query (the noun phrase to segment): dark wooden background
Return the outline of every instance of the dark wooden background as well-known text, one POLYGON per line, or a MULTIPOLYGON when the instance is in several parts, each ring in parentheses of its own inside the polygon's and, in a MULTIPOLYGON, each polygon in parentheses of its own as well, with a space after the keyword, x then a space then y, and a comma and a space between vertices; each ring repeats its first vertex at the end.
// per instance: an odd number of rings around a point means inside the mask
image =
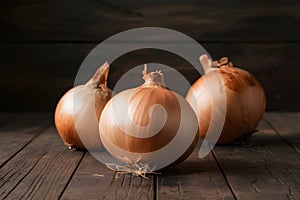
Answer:
MULTIPOLYGON (((229 56, 233 62, 254 74, 264 87, 267 95, 267 109, 274 111, 300 111, 300 92, 299 88, 300 80, 299 56, 300 40, 300 1, 296 0, 238 1, 205 0, 169 1, 147 1, 71 0, 12 0, 1 2, 0 13, 0 56, 1 60, 0 79, 1 102, 0 110, 21 111, 53 111, 59 98, 68 88, 72 87, 77 71, 86 55, 100 42, 113 35, 128 29, 147 26, 165 27, 179 31, 195 39, 206 48, 213 58, 217 59, 222 56, 229 56)), ((192 83, 198 76, 190 65, 183 60, 169 53, 155 50, 134 51, 112 63, 111 75, 108 84, 112 87, 119 76, 134 64, 155 61, 177 67, 192 83)))

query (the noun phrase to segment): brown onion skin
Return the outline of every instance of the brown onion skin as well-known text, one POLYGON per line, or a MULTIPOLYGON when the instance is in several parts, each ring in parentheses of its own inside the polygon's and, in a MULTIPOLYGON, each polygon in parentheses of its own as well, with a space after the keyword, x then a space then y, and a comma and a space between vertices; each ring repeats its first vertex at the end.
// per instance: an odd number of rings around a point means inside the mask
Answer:
POLYGON ((66 104, 70 104, 70 102, 66 97, 70 95, 74 92, 74 88, 70 90, 62 97, 57 105, 54 118, 57 131, 64 142, 66 146, 71 147, 69 148, 83 149, 85 148, 79 136, 75 127, 74 117, 73 112, 73 106, 69 107, 70 106, 66 106, 66 104))
POLYGON ((257 126, 263 115, 266 104, 266 99, 264 91, 259 82, 248 72, 242 69, 233 67, 220 67, 206 74, 197 80, 192 86, 187 95, 187 100, 191 103, 190 99, 193 92, 201 95, 201 98, 197 98, 198 110, 194 112, 198 115, 199 133, 201 138, 205 137, 210 123, 212 108, 211 99, 208 88, 205 82, 205 79, 209 79, 215 73, 220 73, 225 86, 227 107, 224 126, 219 138, 217 144, 228 144, 232 143, 243 136, 248 136, 252 134, 257 126), (255 101, 254 103, 250 101, 255 101))
MULTIPOLYGON (((66 93, 65 93, 58 103, 55 112, 54 120, 55 122, 56 128, 60 136, 64 142, 66 146, 70 148, 79 149, 85 149, 85 147, 81 140, 75 127, 74 116, 73 104, 73 100, 69 98, 76 89, 76 87, 71 89, 66 93)), ((101 91, 99 87, 97 90, 96 88, 95 99, 95 109, 97 113, 96 114, 99 122, 99 120, 101 115, 101 111, 102 111, 105 105, 109 100, 111 98, 112 94, 111 90, 108 89, 108 94, 105 98, 99 97, 97 97, 101 91)), ((77 99, 78 105, 79 106, 81 105, 79 104, 84 104, 84 101, 77 99)))
MULTIPOLYGON (((59 101, 56 107, 55 111, 54 120, 56 128, 60 136, 64 142, 67 147, 74 149, 85 149, 85 147, 79 136, 77 129, 76 131, 74 116, 75 109, 74 108, 74 96, 76 96, 76 107, 80 108, 77 114, 83 114, 80 112, 86 103, 86 98, 94 98, 90 95, 94 95, 95 103, 95 110, 91 110, 92 114, 96 114, 97 120, 99 121, 103 109, 107 102, 111 99, 112 91, 107 87, 106 83, 109 71, 109 65, 106 61, 95 73, 94 75, 86 84, 77 86, 71 89, 64 94, 59 101), (85 96, 74 95, 76 89, 85 91, 85 96), (96 110, 96 113, 92 112, 96 110)), ((97 147, 102 145, 99 137, 98 139, 98 133, 87 135, 94 140, 88 142, 91 147, 97 147)), ((85 136, 86 132, 82 132, 83 136, 85 136)))
POLYGON ((166 165, 164 167, 175 165, 183 161, 192 153, 196 146, 199 139, 197 118, 187 101, 181 96, 166 88, 163 79, 163 74, 158 71, 147 74, 146 65, 143 72, 145 83, 139 87, 127 90, 120 93, 113 97, 108 103, 104 109, 99 123, 99 127, 104 147, 117 159, 125 156, 129 158, 137 154, 141 155, 140 161, 148 163, 160 161, 166 165), (150 136, 146 134, 150 132, 141 132, 141 127, 147 126, 151 123, 156 123, 164 119, 157 115, 150 115, 149 111, 153 105, 161 105, 166 113, 166 117, 163 126, 159 128, 155 134, 150 136), (128 105, 119 108, 120 113, 131 113, 131 121, 121 120, 121 126, 114 119, 113 105, 121 105, 123 101, 128 102, 128 105), (175 153, 176 157, 171 157, 175 155, 170 152, 170 148, 178 148, 181 143, 185 145, 181 152, 175 153), (127 126, 134 134, 135 130, 138 134, 132 135, 126 133, 127 126), (164 162, 168 156, 175 159, 165 163, 164 162), (168 151, 164 150, 168 145, 168 151), (183 137, 188 140, 182 141, 183 137), (125 108, 125 112, 121 109, 125 108), (155 157, 152 153, 156 153, 155 157), (112 148, 115 146, 119 148, 112 148))

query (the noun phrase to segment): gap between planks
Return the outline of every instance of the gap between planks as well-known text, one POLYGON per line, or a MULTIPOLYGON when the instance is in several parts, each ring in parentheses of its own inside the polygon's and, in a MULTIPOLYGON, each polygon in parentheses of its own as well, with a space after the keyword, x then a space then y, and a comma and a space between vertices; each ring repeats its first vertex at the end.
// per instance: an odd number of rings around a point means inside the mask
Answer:
POLYGON ((300 132, 300 128, 299 124, 300 120, 300 113, 280 113, 270 112, 265 114, 263 119, 285 142, 299 154, 300 154, 300 138, 299 136, 300 132))
MULTIPOLYGON (((218 188, 220 193, 227 196, 219 199, 229 198, 234 199, 228 187, 229 185, 237 199, 269 198, 278 199, 298 198, 300 185, 299 174, 297 167, 299 163, 299 154, 280 137, 286 138, 296 149, 299 139, 298 118, 293 115, 271 114, 267 113, 259 126, 260 131, 251 137, 252 147, 247 148, 236 145, 222 146, 216 146, 213 153, 200 161, 194 160, 195 153, 183 163, 177 166, 169 168, 161 175, 151 176, 150 182, 126 175, 112 182, 113 172, 109 170, 90 155, 72 151, 65 148, 53 127, 45 131, 36 137, 0 169, 0 181, 10 176, 11 186, 7 187, 9 183, 3 182, 5 188, 10 188, 10 192, 6 196, 10 198, 17 197, 21 194, 25 197, 46 198, 56 190, 57 198, 66 199, 84 197, 99 197, 100 192, 108 199, 114 197, 149 199, 165 199, 169 198, 188 199, 196 196, 205 199, 217 199, 209 191, 216 193, 218 188), (66 176, 62 177, 55 172, 58 168, 58 163, 64 160, 66 155, 76 158, 66 176), (53 149, 58 149, 63 154, 59 157, 60 161, 54 161, 54 169, 47 167, 53 160, 47 158, 60 154, 47 153, 53 149), (29 162, 21 163, 27 153, 34 155, 29 162), (52 183, 63 179, 59 189, 53 187, 52 183), (131 190, 148 194, 143 196, 131 194, 131 190), (38 148, 41 143, 49 147, 42 151, 38 148), (225 180, 220 171, 216 176, 215 172, 219 169, 224 172, 225 180), (210 185, 221 181, 221 186, 210 185), (100 173, 105 177, 91 175, 100 173), (21 177, 16 177, 16 173, 20 173, 21 177), (30 185, 30 191, 24 187, 30 185), (266 120, 274 126, 271 128, 266 120), (4 172, 2 169, 9 165, 4 172), (190 173, 183 173, 188 169, 190 173), (29 148, 35 148, 35 152, 29 148), (219 164, 219 168, 216 164, 216 160, 219 164), (111 184, 111 188, 105 187, 111 184), (39 191, 40 187, 45 190, 39 191), (55 177, 50 178, 51 174, 55 177), (217 160, 213 158, 214 154, 217 160), (280 165, 277 163, 285 163, 280 165)), ((3 193, 3 186, 0 189, 3 193)))
POLYGON ((64 146, 53 126, 44 131, 35 138, 17 154, 4 165, 0 170, 0 199, 21 199, 25 198, 36 199, 57 199, 68 182, 70 180, 71 176, 83 155, 83 152, 79 152, 71 151, 64 146))
POLYGON ((33 140, 44 130, 50 125, 50 119, 49 121, 51 115, 44 113, 26 113, 21 114, 9 115, 9 117, 4 120, 6 124, 1 127, 0 130, 1 141, 0 142, 0 168, 3 166, 11 159, 16 155, 33 140))
MULTIPOLYGON (((282 138, 278 133, 263 120, 262 120, 258 127, 259 131, 250 137, 250 147, 244 147, 240 145, 234 145, 216 146, 213 151, 223 171, 228 182, 237 198, 238 199, 259 199, 263 198, 280 199, 296 199, 300 197, 300 174, 299 169, 300 163, 299 154, 289 145, 282 138)), ((291 133, 283 135, 283 137, 287 138, 291 137, 299 140, 299 132, 295 131, 295 126, 290 127, 285 131, 291 133)), ((285 120, 285 127, 292 122, 291 119, 285 120)), ((280 126, 277 124, 275 125, 274 121, 269 122, 275 126, 280 126)))

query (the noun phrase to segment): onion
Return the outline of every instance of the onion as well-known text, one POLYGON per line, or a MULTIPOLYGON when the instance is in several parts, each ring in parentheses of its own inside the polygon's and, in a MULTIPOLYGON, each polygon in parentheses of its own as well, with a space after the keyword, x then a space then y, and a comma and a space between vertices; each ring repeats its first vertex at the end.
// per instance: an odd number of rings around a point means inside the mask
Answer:
POLYGON ((185 98, 174 92, 166 88, 163 78, 163 74, 159 71, 147 73, 146 65, 143 72, 145 83, 139 87, 123 91, 114 96, 107 104, 103 110, 99 124, 100 135, 103 145, 109 153, 117 159, 125 163, 130 164, 137 162, 147 164, 148 167, 152 166, 156 170, 182 161, 189 156, 195 147, 198 140, 198 128, 197 117, 185 98))
POLYGON ((87 148, 92 149, 97 148, 101 148, 102 146, 99 135, 98 123, 100 118, 101 113, 105 105, 111 97, 111 90, 107 88, 106 82, 109 70, 109 64, 106 62, 97 70, 95 74, 86 84, 74 87, 64 94, 58 103, 55 112, 55 125, 60 136, 64 142, 69 148, 82 149, 87 148))
MULTIPOLYGON (((266 102, 264 90, 257 80, 248 72, 242 69, 234 67, 231 62, 230 63, 226 57, 222 58, 218 61, 212 62, 207 55, 201 55, 200 61, 205 70, 205 75, 198 79, 192 86, 188 92, 186 98, 193 108, 198 118, 199 128, 199 133, 201 138, 205 138, 211 121, 212 111, 212 100, 209 88, 207 82, 215 78, 217 73, 221 76, 223 83, 216 81, 214 87, 224 88, 226 93, 226 111, 225 122, 220 136, 217 143, 220 144, 226 144, 231 143, 241 138, 249 136, 256 131, 255 130, 265 110, 266 102)), ((222 99, 214 99, 214 102, 222 101, 222 99)), ((221 112, 216 120, 221 119, 221 112)), ((220 90, 215 90, 222 92, 221 88, 220 90)))

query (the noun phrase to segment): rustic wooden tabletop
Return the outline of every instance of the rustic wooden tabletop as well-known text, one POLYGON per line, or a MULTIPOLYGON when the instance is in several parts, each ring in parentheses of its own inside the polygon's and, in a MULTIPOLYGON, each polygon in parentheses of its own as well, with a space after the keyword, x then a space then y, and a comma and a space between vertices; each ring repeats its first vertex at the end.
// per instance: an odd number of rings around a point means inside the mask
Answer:
POLYGON ((246 145, 238 144, 222 146, 216 146, 210 154, 203 159, 198 158, 197 150, 184 162, 176 166, 162 170, 161 174, 147 175, 149 179, 142 178, 129 175, 122 175, 116 179, 115 173, 104 166, 87 152, 70 150, 64 146, 56 131, 53 122, 52 115, 41 113, 1 113, 0 121, 0 199, 144 199, 273 199, 300 199, 300 113, 266 113, 258 127, 259 131, 252 136, 246 145))

